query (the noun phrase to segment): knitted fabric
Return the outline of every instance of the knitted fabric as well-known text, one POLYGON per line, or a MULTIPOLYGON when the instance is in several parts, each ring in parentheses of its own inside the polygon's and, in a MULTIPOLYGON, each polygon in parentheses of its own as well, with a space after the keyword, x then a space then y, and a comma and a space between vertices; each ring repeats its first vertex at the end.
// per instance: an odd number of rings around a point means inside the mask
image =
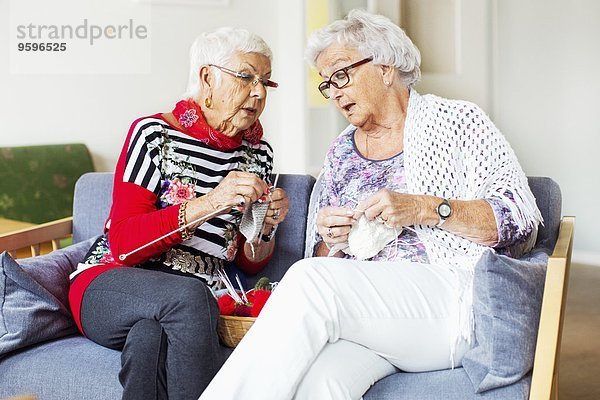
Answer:
POLYGON ((366 260, 376 255, 390 242, 398 238, 399 230, 389 227, 377 220, 373 220, 369 221, 363 214, 349 232, 347 244, 349 249, 342 250, 348 254, 353 255, 359 260, 366 260))
MULTIPOLYGON (((515 254, 526 252, 533 247, 537 234, 537 225, 543 220, 527 183, 527 179, 510 145, 482 110, 474 104, 466 101, 450 100, 432 95, 421 96, 415 90, 411 90, 404 131, 404 158, 408 193, 426 194, 449 199, 468 200, 481 199, 493 196, 503 198, 518 226, 532 228, 534 232, 515 254), (504 195, 507 191, 513 194, 514 201, 504 195)), ((461 310, 457 326, 457 339, 471 340, 472 324, 472 283, 474 266, 487 247, 432 226, 415 225, 414 229, 425 246, 430 263, 450 267, 454 272, 462 287, 457 295, 461 310)), ((313 193, 310 206, 308 226, 314 226, 318 209, 318 193, 313 193)), ((314 230, 308 230, 305 256, 311 256, 318 237, 314 230)), ((319 192, 322 186, 318 180, 314 191, 319 192)), ((357 128, 349 125, 342 134, 357 128)))
MULTIPOLYGON (((408 190, 412 193, 427 194, 449 199, 470 200, 494 196, 504 198, 507 189, 514 195, 514 202, 507 197, 505 203, 510 209, 516 222, 521 226, 537 227, 542 218, 528 185, 526 176, 522 170, 510 145, 485 114, 475 105, 466 101, 448 100, 432 95, 420 96, 413 89, 411 93, 405 126, 405 158, 408 190)), ((431 263, 445 264, 461 269, 472 269, 486 247, 439 229, 426 226, 415 226, 426 246, 431 263)), ((535 242, 536 235, 531 235, 531 242, 535 242)), ((527 252, 535 243, 528 243, 527 252)))

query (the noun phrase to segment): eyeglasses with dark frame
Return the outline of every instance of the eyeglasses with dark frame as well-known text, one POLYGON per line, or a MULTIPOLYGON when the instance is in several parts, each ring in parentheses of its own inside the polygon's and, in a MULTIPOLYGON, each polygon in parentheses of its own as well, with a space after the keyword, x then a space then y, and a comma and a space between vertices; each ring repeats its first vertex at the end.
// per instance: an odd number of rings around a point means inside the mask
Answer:
POLYGON ((279 85, 275 82, 268 79, 263 78, 258 75, 251 74, 246 72, 240 72, 236 71, 220 66, 213 64, 208 64, 209 66, 214 67, 239 79, 247 85, 251 84, 252 86, 256 86, 260 81, 265 88, 277 88, 279 85))
POLYGON ((367 63, 373 60, 372 56, 364 59, 352 64, 348 66, 337 70, 332 73, 327 81, 324 81, 319 84, 318 88, 321 93, 326 99, 330 99, 329 90, 330 86, 333 85, 336 89, 341 89, 346 86, 350 82, 350 78, 348 74, 348 71, 359 66, 367 63))

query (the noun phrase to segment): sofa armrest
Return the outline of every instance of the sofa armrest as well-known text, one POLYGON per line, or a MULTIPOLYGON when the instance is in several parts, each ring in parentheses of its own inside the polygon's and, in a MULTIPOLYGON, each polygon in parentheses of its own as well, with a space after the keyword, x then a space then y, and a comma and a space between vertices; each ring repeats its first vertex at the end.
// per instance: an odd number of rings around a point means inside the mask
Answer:
POLYGON ((530 399, 541 400, 558 399, 558 371, 563 323, 567 293, 573 242, 575 217, 563 217, 560 224, 558 239, 553 252, 548 261, 536 348, 530 392, 530 399))
POLYGON ((11 256, 16 257, 16 250, 28 247, 30 248, 31 256, 36 256, 40 255, 40 245, 47 242, 51 243, 52 250, 57 250, 60 246, 60 240, 69 237, 72 232, 72 217, 67 217, 61 219, 4 234, 0 234, 0 251, 8 251, 11 256))

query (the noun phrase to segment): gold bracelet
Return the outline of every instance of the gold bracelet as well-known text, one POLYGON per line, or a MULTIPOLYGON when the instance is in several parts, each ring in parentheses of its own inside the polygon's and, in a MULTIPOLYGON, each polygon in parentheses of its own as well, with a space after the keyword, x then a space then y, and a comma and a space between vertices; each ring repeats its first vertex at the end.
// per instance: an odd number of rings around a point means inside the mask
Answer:
POLYGON ((183 240, 187 240, 191 239, 194 235, 194 231, 187 228, 181 230, 187 223, 186 220, 186 210, 188 202, 184 202, 180 204, 178 215, 178 224, 180 229, 182 238, 183 240))

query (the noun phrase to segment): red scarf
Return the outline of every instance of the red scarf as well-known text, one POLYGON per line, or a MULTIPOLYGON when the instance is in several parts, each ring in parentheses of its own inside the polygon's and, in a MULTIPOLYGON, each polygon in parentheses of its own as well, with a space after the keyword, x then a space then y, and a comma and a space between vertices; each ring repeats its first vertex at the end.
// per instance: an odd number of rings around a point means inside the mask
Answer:
POLYGON ((238 133, 235 137, 231 137, 224 134, 209 126, 204 118, 200 108, 193 100, 181 100, 176 104, 175 108, 172 112, 175 117, 186 133, 216 149, 223 150, 230 150, 240 146, 243 138, 252 144, 258 144, 263 135, 263 128, 258 120, 247 129, 238 133))

